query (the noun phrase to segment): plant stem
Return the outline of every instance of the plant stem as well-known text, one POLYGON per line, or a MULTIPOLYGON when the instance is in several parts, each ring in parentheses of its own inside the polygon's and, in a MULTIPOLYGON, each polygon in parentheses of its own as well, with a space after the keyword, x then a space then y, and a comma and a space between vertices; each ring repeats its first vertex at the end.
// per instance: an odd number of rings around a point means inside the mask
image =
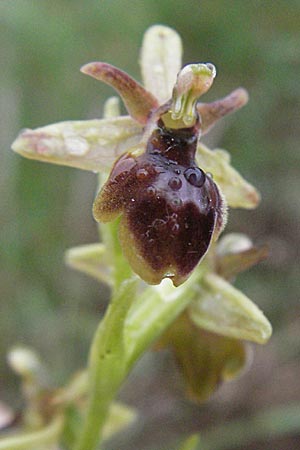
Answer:
POLYGON ((84 425, 76 450, 94 450, 98 446, 101 439, 102 430, 109 411, 109 407, 119 388, 124 378, 125 371, 124 330, 124 323, 127 312, 131 302, 134 297, 136 280, 132 279, 123 282, 121 286, 115 294, 109 306, 104 318, 98 327, 91 348, 89 366, 89 403, 84 425))

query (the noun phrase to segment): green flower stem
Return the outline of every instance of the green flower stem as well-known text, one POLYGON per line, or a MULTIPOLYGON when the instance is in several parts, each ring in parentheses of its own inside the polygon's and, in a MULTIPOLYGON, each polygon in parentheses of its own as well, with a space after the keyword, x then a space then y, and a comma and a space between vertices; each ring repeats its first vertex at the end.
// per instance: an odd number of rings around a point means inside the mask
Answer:
MULTIPOLYGON (((85 422, 76 450, 91 450, 98 447, 111 404, 126 374, 124 339, 124 322, 131 303, 135 297, 135 291, 136 281, 129 264, 125 261, 118 238, 119 219, 111 223, 98 226, 99 233, 105 243, 109 262, 113 268, 113 297, 108 309, 95 334, 90 353, 88 385, 89 393, 89 403, 85 422)), ((104 110, 104 118, 113 117, 119 114, 119 100, 113 97, 106 102, 104 110)), ((103 185, 104 177, 99 175, 98 190, 103 185)))
POLYGON ((56 446, 62 432, 64 423, 64 419, 62 415, 56 415, 53 419, 48 425, 41 429, 35 432, 26 433, 22 433, 16 436, 4 438, 0 440, 0 450, 43 450, 41 449, 49 450, 53 447, 56 446))
POLYGON ((89 366, 89 400, 87 413, 82 432, 75 450, 94 450, 101 441, 101 436, 104 424, 107 417, 110 405, 116 394, 125 376, 126 370, 124 354, 124 323, 128 309, 132 300, 135 296, 136 279, 125 280, 114 295, 106 313, 97 330, 91 348, 89 366))

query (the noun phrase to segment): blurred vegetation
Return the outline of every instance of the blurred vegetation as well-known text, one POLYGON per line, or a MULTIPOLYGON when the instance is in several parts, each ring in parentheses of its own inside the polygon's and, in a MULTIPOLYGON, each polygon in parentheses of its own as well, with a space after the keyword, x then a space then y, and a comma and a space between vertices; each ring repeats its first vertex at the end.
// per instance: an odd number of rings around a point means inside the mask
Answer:
MULTIPOLYGON (((285 406, 300 401, 300 356, 299 249, 300 191, 299 113, 300 91, 300 4, 299 0, 282 1, 224 1, 134 0, 130 2, 118 0, 0 0, 1 71, 0 76, 0 142, 1 146, 0 183, 1 188, 0 255, 1 320, 0 337, 1 398, 19 409, 18 381, 6 366, 6 351, 16 343, 33 346, 48 363, 49 374, 55 384, 64 382, 71 373, 85 364, 90 339, 108 298, 108 290, 80 274, 71 272, 63 263, 64 251, 71 246, 97 241, 97 230, 90 214, 97 179, 93 174, 26 160, 10 152, 10 145, 21 128, 33 128, 61 120, 101 117, 103 100, 112 93, 111 89, 82 75, 78 68, 88 61, 101 60, 117 65, 139 79, 138 55, 143 33, 150 24, 161 23, 174 27, 181 35, 184 45, 184 62, 210 61, 217 65, 218 75, 214 85, 206 99, 211 100, 224 95, 241 84, 250 92, 250 103, 246 108, 223 122, 206 140, 210 145, 223 147, 231 151, 234 164, 263 193, 262 203, 257 211, 231 211, 227 229, 249 234, 256 243, 269 243, 270 258, 238 279, 237 283, 265 312, 274 325, 275 332, 270 344, 262 348, 255 348, 253 367, 238 381, 224 386, 209 404, 200 408, 182 401, 174 368, 169 355, 148 355, 138 366, 121 395, 129 403, 137 405, 143 415, 136 427, 114 443, 115 448, 166 448, 166 443, 182 434, 212 427, 236 417, 243 417, 277 405, 285 406)), ((295 449, 300 447, 300 422, 297 434, 277 440, 249 443, 249 449, 295 449)))

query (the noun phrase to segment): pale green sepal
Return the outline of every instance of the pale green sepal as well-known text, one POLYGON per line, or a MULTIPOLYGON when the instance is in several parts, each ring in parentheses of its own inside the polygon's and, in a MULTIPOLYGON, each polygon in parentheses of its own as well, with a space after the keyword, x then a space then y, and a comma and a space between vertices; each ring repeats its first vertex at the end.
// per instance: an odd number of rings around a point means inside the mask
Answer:
POLYGON ((90 244, 82 246, 75 247, 70 249, 65 252, 65 261, 67 265, 79 271, 91 276, 96 279, 100 281, 104 282, 110 285, 112 281, 111 271, 111 267, 107 262, 106 251, 105 246, 100 243, 98 244, 90 244))
POLYGON ((141 69, 145 86, 162 104, 171 98, 173 87, 175 85, 177 74, 181 67, 182 46, 180 36, 172 29, 168 27, 160 25, 154 25, 147 30, 144 36, 141 54, 141 69))
POLYGON ((271 325, 262 312, 252 301, 226 281, 220 277, 212 273, 208 273, 203 278, 201 285, 198 286, 199 292, 198 298, 190 306, 189 311, 190 317, 196 325, 202 328, 215 333, 229 337, 234 338, 247 340, 262 344, 266 343, 272 334, 272 329, 271 325))
POLYGON ((229 206, 235 208, 240 208, 251 209, 256 207, 260 200, 260 195, 256 189, 249 183, 231 166, 229 153, 222 149, 211 150, 204 145, 203 143, 199 142, 197 148, 197 160, 200 167, 212 174, 214 179, 219 186, 225 197, 229 206))
POLYGON ((130 407, 120 403, 115 402, 110 406, 109 414, 104 426, 103 431, 103 439, 109 439, 113 435, 123 430, 132 424, 137 418, 137 414, 136 410, 130 407))
POLYGON ((109 172, 116 159, 127 150, 135 146, 141 140, 142 132, 142 127, 129 116, 120 117, 105 119, 98 119, 83 121, 72 121, 60 122, 32 130, 28 129, 24 129, 12 145, 12 149, 23 156, 32 159, 89 170, 96 172, 109 172))

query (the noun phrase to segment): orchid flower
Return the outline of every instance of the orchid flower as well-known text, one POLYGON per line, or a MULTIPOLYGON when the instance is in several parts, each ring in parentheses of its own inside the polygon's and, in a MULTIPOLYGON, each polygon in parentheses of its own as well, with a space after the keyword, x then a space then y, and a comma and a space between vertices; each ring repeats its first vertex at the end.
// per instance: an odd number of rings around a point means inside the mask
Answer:
POLYGON ((201 103, 197 100, 210 88, 216 75, 216 68, 210 63, 189 64, 181 69, 181 41, 176 32, 169 28, 157 25, 152 27, 146 32, 141 53, 141 66, 145 88, 124 72, 107 63, 93 62, 82 67, 81 71, 112 86, 121 96, 129 115, 95 120, 61 122, 33 130, 24 130, 13 144, 13 149, 25 157, 110 174, 95 201, 93 210, 95 219, 100 222, 109 222, 120 216, 119 237, 123 251, 133 270, 148 284, 159 284, 163 278, 171 278, 175 286, 182 284, 189 276, 207 252, 210 245, 216 240, 226 223, 227 205, 233 207, 254 208, 259 200, 259 195, 255 188, 245 181, 231 165, 229 155, 223 150, 211 151, 200 142, 200 137, 209 131, 217 120, 243 106, 249 97, 244 89, 239 88, 224 98, 211 103, 201 103))

